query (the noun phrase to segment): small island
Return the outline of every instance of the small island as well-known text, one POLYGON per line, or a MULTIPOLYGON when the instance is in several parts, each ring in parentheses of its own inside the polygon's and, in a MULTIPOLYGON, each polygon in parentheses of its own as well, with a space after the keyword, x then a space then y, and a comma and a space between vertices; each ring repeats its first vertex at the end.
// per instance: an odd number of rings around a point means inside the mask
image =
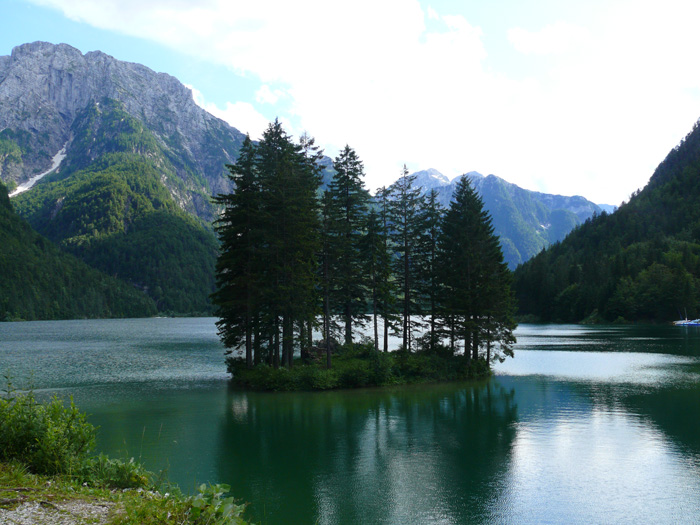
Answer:
POLYGON ((227 365, 236 386, 264 390, 318 390, 468 379, 489 376, 491 362, 513 355, 514 304, 510 274, 490 217, 467 177, 461 178, 448 209, 441 207, 434 191, 423 193, 404 165, 401 176, 390 188, 380 188, 373 197, 363 186, 364 166, 354 150, 347 145, 334 160, 329 186, 322 190, 322 155, 312 139, 304 135, 296 145, 275 120, 257 144, 246 138, 236 164, 227 166, 236 191, 214 198, 222 210, 215 224, 222 248, 217 263, 217 290, 212 296, 218 318, 219 334, 228 351, 227 365), (352 338, 359 326, 372 326, 373 335, 358 343, 352 338), (389 333, 402 338, 398 349, 388 349, 389 333), (313 341, 314 330, 322 332, 322 341, 313 341))

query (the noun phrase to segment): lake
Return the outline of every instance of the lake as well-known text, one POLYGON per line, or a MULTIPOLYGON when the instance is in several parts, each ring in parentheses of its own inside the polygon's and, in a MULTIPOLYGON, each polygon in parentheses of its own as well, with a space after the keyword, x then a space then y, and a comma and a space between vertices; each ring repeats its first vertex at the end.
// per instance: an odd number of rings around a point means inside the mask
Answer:
POLYGON ((73 395, 77 405, 90 414, 90 421, 99 426, 99 450, 111 455, 140 458, 151 470, 167 469, 170 478, 188 492, 201 481, 230 483, 234 495, 251 502, 251 517, 266 524, 303 523, 338 524, 365 523, 673 523, 700 521, 700 329, 675 327, 524 325, 517 330, 516 358, 495 366, 495 378, 475 384, 450 384, 322 393, 246 393, 230 389, 213 318, 205 319, 153 319, 0 323, 0 372, 9 370, 22 387, 31 382, 40 395, 73 395))

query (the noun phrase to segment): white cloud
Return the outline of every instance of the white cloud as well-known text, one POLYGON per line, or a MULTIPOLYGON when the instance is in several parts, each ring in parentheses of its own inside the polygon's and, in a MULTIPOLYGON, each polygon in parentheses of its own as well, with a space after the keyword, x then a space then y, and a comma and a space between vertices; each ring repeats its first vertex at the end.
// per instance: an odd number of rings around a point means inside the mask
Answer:
POLYGON ((561 21, 552 24, 539 31, 534 32, 519 28, 513 28, 508 31, 508 38, 518 52, 525 54, 546 55, 550 54, 563 55, 591 44, 592 37, 587 29, 561 21))
POLYGON ((324 0, 233 2, 218 0, 193 2, 186 0, 31 0, 61 10, 67 17, 99 27, 148 39, 203 60, 223 64, 261 82, 254 99, 226 104, 224 110, 209 104, 206 108, 255 136, 264 120, 253 104, 270 104, 293 134, 306 129, 332 154, 347 143, 356 149, 365 164, 370 189, 394 180, 404 162, 412 169, 435 167, 450 177, 472 169, 498 175, 524 187, 565 194, 582 194, 597 201, 617 203, 646 182, 652 171, 700 115, 700 69, 696 68, 698 4, 681 0, 668 0, 662 4, 643 0, 614 0, 603 2, 589 23, 547 23, 535 28, 516 20, 517 29, 487 35, 471 21, 469 11, 446 17, 438 0, 427 7, 414 0, 331 2, 324 0), (490 62, 485 41, 513 45, 514 64, 490 62))
POLYGON ((242 132, 250 135, 251 139, 256 140, 260 138, 263 132, 269 124, 269 121, 262 115, 249 103, 240 101, 233 103, 227 102, 225 108, 219 108, 216 104, 207 102, 201 92, 192 86, 187 85, 192 92, 195 103, 213 115, 227 122, 242 132))
POLYGON ((260 103, 272 104, 276 104, 285 94, 282 90, 278 89, 271 89, 269 85, 263 84, 256 93, 256 101, 260 103))

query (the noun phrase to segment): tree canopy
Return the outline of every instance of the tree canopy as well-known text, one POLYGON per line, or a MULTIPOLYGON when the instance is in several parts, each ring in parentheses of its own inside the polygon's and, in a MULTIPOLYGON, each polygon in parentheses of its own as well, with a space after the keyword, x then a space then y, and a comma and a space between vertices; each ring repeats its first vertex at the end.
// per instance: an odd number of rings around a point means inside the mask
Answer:
POLYGON ((404 167, 401 178, 391 188, 379 190, 373 199, 363 186, 363 164, 355 151, 347 145, 335 159, 333 176, 325 192, 320 191, 320 153, 307 136, 295 144, 277 121, 270 125, 257 145, 246 139, 237 163, 228 167, 236 188, 233 193, 216 197, 223 210, 215 226, 221 242, 221 254, 217 263, 217 290, 213 295, 221 338, 227 347, 245 353, 246 368, 264 361, 270 365, 292 367, 295 347, 304 361, 311 359, 311 332, 321 319, 326 366, 330 368, 334 337, 340 336, 346 349, 352 348, 358 326, 371 316, 374 330, 373 351, 379 352, 378 318, 384 319, 384 351, 389 330, 402 336, 402 351, 444 352, 486 362, 512 353, 514 321, 510 276, 488 215, 466 177, 462 181, 446 213, 437 202, 435 193, 423 197, 404 167), (426 318, 429 322, 429 338, 415 338, 426 318))

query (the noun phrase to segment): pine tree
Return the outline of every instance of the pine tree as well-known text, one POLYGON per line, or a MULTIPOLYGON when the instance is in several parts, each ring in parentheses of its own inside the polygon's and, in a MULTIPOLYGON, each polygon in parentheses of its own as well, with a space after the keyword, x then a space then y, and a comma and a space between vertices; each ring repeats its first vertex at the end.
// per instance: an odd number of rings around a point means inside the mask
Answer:
POLYGON ((378 320, 380 304, 380 295, 382 283, 385 278, 383 270, 387 267, 384 263, 385 241, 386 236, 382 228, 379 215, 376 209, 372 206, 367 217, 366 228, 366 234, 360 241, 360 248, 363 266, 363 271, 368 285, 371 304, 375 351, 379 349, 379 343, 378 320))
POLYGON ((219 199, 227 208, 218 228, 222 242, 231 244, 219 260, 216 273, 221 285, 215 295, 219 310, 222 338, 227 346, 235 346, 245 337, 247 363, 251 347, 258 348, 261 337, 267 339, 272 365, 292 367, 295 325, 312 318, 316 311, 316 255, 319 250, 319 225, 317 193, 320 179, 313 142, 308 139, 301 145, 294 144, 276 119, 267 129, 256 148, 248 141, 234 170, 238 184, 235 193, 219 199), (249 176, 254 180, 252 195, 256 195, 255 206, 246 207, 242 203, 249 202, 247 181, 249 176), (254 236, 245 229, 245 224, 255 224, 254 236), (247 280, 246 267, 255 278, 247 280), (254 297, 253 301, 245 302, 249 295, 254 297), (280 360, 280 341, 283 346, 280 360), (239 254, 235 247, 243 247, 239 254))
POLYGON ((422 204, 418 219, 418 241, 416 251, 416 262, 418 269, 417 288, 420 294, 421 302, 428 309, 424 312, 429 316, 428 327, 428 342, 430 351, 434 351, 438 340, 437 311, 437 304, 439 296, 439 282, 437 274, 438 242, 442 218, 445 210, 437 200, 438 196, 437 191, 433 189, 423 197, 422 204))
POLYGON ((224 207, 221 216, 214 224, 221 243, 221 252, 216 264, 217 278, 217 291, 212 295, 212 299, 217 308, 216 313, 219 317, 217 324, 222 341, 227 348, 238 347, 244 340, 246 365, 250 368, 253 364, 253 321, 259 298, 258 289, 260 282, 259 267, 256 260, 259 249, 259 224, 260 188, 255 166, 255 147, 247 135, 236 164, 228 165, 229 177, 235 184, 235 191, 231 194, 215 196, 214 201, 224 207))
POLYGON ((366 300, 365 279, 360 251, 360 241, 365 234, 366 220, 370 195, 363 186, 362 177, 364 175, 362 163, 354 150, 347 145, 334 161, 335 173, 329 187, 329 241, 331 245, 330 250, 333 255, 331 262, 331 309, 342 314, 344 321, 344 336, 346 345, 352 345, 353 322, 363 323, 366 300))
POLYGON ((388 352, 388 341, 389 329, 394 330, 399 320, 396 309, 397 299, 397 288, 393 273, 393 256, 389 233, 390 229, 390 194, 386 187, 382 187, 377 191, 375 198, 379 231, 379 236, 378 256, 376 261, 377 269, 377 287, 376 291, 377 299, 377 313, 382 317, 383 325, 383 351, 388 352))
POLYGON ((402 336, 403 350, 411 351, 413 327, 412 318, 420 312, 417 294, 416 285, 418 278, 418 268, 416 264, 416 253, 419 228, 418 222, 420 202, 420 189, 412 187, 416 176, 409 176, 405 164, 401 176, 389 189, 391 197, 389 203, 389 213, 391 221, 391 238, 395 253, 394 264, 394 271, 401 296, 402 336))
POLYGON ((335 329, 331 312, 332 263, 334 256, 332 249, 333 244, 331 241, 331 197, 330 192, 326 191, 322 195, 321 216, 321 246, 319 271, 320 277, 319 276, 322 297, 323 327, 323 339, 325 343, 326 351, 326 366, 329 370, 332 364, 331 349, 331 334, 335 329))
POLYGON ((488 213, 483 208, 483 203, 472 187, 467 177, 463 177, 458 184, 451 203, 443 219, 439 243, 438 272, 441 296, 439 309, 444 324, 450 327, 450 338, 452 342, 459 337, 463 340, 465 356, 469 359, 478 359, 480 347, 486 346, 486 357, 488 361, 499 356, 493 346, 495 342, 505 355, 512 355, 514 320, 514 303, 510 285, 511 277, 503 256, 488 213))

